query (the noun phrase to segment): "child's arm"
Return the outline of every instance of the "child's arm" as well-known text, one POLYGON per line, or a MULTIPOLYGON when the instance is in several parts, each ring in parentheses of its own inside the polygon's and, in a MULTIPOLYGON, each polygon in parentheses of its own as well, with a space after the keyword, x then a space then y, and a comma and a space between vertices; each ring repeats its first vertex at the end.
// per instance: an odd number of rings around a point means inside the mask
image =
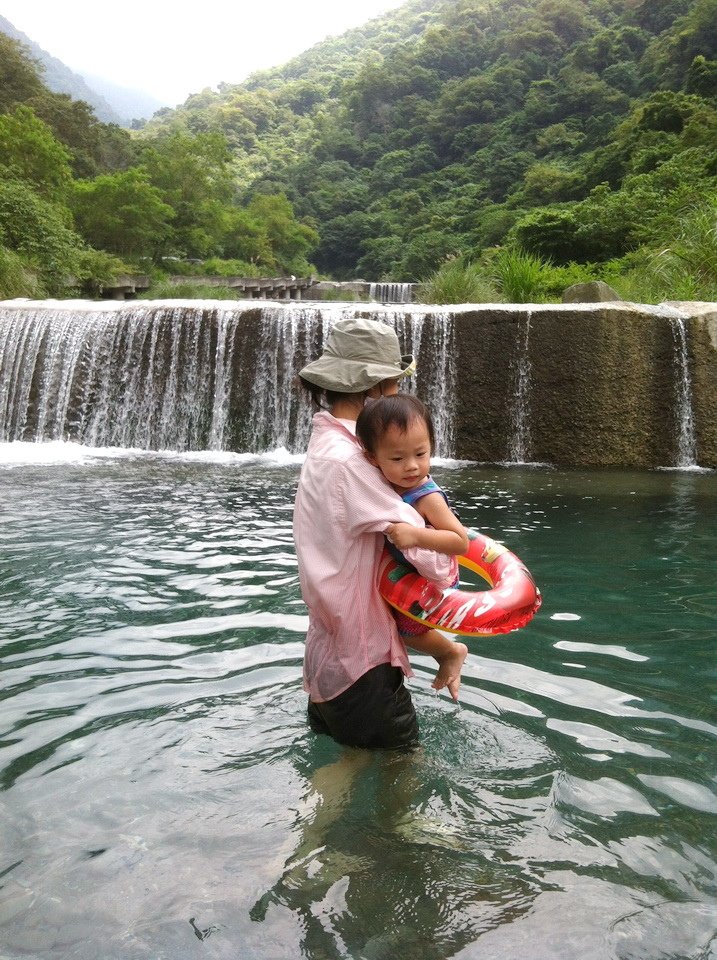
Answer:
POLYGON ((450 555, 462 555, 468 550, 468 539, 465 529, 454 515, 441 493, 435 492, 422 497, 414 507, 433 528, 417 528, 404 523, 393 524, 385 532, 400 551, 416 546, 450 555))

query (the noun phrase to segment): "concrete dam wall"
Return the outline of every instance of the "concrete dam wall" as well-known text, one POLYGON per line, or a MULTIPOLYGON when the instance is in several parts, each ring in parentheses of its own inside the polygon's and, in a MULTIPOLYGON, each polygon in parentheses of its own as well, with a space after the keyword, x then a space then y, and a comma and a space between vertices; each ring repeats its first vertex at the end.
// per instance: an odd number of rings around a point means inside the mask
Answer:
POLYGON ((539 305, 462 305, 454 307, 334 303, 158 302, 11 301, 0 304, 0 442, 71 440, 95 446, 126 446, 147 449, 219 449, 254 452, 279 447, 302 453, 308 438, 312 408, 295 384, 297 371, 320 351, 329 328, 342 316, 364 315, 392 324, 405 350, 418 356, 418 368, 411 387, 431 408, 437 423, 439 455, 484 462, 543 463, 566 466, 717 468, 717 304, 673 303, 655 307, 622 303, 539 305))

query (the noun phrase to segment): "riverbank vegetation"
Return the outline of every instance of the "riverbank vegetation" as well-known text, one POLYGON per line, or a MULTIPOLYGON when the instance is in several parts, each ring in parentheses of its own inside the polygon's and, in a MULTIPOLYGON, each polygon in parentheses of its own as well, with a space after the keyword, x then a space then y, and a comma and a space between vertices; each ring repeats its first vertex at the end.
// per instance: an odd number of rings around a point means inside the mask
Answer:
POLYGON ((329 39, 281 67, 195 94, 175 110, 162 110, 138 132, 99 123, 86 105, 47 91, 26 51, 0 34, 0 296, 35 296, 98 291, 120 272, 146 272, 161 286, 171 274, 265 275, 317 273, 327 278, 422 282, 422 298, 442 302, 500 300, 556 300, 571 283, 602 278, 627 300, 717 299, 717 0, 410 0, 404 6, 338 38, 329 39))

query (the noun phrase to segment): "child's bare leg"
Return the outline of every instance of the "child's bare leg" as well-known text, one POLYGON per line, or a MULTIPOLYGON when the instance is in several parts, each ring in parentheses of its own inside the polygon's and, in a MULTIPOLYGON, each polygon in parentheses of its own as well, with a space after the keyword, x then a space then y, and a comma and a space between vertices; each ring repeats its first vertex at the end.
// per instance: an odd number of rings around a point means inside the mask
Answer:
POLYGON ((431 686, 438 691, 446 687, 454 701, 458 701, 458 692, 460 687, 462 667, 467 655, 468 649, 464 643, 451 640, 435 630, 429 630, 422 634, 403 637, 408 646, 421 652, 433 656, 439 664, 439 669, 431 686))

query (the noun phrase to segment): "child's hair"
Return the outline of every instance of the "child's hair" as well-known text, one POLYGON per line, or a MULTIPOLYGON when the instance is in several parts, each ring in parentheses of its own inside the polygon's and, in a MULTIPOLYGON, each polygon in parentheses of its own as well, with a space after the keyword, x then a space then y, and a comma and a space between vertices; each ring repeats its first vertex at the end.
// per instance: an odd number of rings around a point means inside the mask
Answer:
POLYGON ((434 447, 434 429, 429 411, 417 397, 406 393, 398 393, 394 395, 385 396, 368 403, 363 407, 356 424, 356 436, 368 453, 375 454, 376 447, 387 430, 395 425, 401 433, 405 433, 410 425, 417 420, 425 421, 432 451, 434 447))

